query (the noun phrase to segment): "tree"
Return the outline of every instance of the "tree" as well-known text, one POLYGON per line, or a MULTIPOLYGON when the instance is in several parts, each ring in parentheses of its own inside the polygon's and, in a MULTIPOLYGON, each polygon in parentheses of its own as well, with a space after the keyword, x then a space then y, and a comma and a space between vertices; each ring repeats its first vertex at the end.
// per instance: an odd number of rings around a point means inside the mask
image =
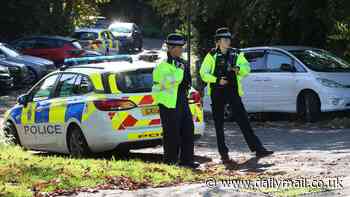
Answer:
POLYGON ((105 0, 31 0, 10 0, 2 2, 0 9, 1 14, 0 21, 3 31, 0 32, 0 37, 11 40, 25 35, 40 34, 69 35, 76 26, 89 22, 89 16, 94 16, 98 15, 98 5, 107 1, 105 0))
MULTIPOLYGON (((233 43, 238 47, 278 44, 301 45, 306 45, 324 48, 328 46, 329 35, 333 34, 336 22, 344 20, 344 18, 349 17, 349 1, 345 0, 321 0, 316 2, 311 0, 221 0, 213 1, 200 0, 193 1, 194 5, 192 11, 193 24, 199 33, 198 48, 207 48, 213 46, 213 36, 216 29, 221 26, 228 26, 236 36, 233 43)), ((163 15, 169 20, 173 20, 174 16, 183 21, 186 14, 186 1, 182 0, 153 0, 152 3, 159 11, 163 15)))

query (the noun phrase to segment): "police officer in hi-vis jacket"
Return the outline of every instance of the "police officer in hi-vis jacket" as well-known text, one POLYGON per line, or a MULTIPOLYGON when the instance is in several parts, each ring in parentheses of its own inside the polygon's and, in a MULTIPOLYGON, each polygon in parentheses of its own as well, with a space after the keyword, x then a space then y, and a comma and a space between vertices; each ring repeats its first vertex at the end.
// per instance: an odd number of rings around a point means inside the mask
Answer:
POLYGON ((191 78, 189 65, 181 58, 183 47, 186 43, 184 37, 178 34, 170 34, 167 38, 166 42, 168 50, 167 53, 167 59, 157 65, 153 72, 153 94, 155 99, 159 106, 161 122, 163 129, 163 134, 164 162, 168 164, 177 164, 181 166, 192 168, 196 168, 200 165, 194 161, 194 125, 187 98, 189 89, 191 86, 191 78))
POLYGON ((208 84, 208 92, 211 98, 212 104, 212 112, 216 130, 218 149, 223 163, 227 163, 232 162, 229 157, 228 153, 229 151, 225 143, 225 139, 223 127, 224 121, 224 113, 225 105, 229 104, 235 119, 240 128, 247 143, 251 151, 256 153, 256 157, 263 157, 274 153, 272 151, 266 150, 259 139, 254 133, 249 121, 247 113, 242 102, 241 97, 243 94, 243 87, 240 81, 250 73, 250 66, 243 53, 236 49, 230 48, 231 40, 232 36, 228 29, 229 28, 221 28, 216 31, 215 39, 217 48, 212 49, 206 56, 201 66, 200 73, 202 80, 208 84))

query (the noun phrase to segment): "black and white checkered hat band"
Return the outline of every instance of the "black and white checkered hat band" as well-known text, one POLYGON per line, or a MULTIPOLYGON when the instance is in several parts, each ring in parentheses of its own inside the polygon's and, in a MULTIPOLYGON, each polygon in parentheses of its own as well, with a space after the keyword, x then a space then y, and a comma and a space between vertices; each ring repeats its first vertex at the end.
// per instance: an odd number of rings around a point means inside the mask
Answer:
POLYGON ((185 45, 185 41, 181 40, 167 40, 166 43, 170 45, 185 45))
POLYGON ((231 33, 220 33, 215 35, 217 36, 215 37, 231 37, 232 36, 231 33))

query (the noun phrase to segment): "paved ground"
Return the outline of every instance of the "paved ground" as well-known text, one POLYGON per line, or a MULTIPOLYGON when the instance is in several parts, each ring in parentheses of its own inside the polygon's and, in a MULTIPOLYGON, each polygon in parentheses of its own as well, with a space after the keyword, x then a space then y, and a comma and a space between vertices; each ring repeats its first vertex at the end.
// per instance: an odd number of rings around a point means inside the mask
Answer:
MULTIPOLYGON (((273 156, 261 159, 257 159, 249 150, 240 131, 234 123, 227 123, 225 127, 226 139, 227 144, 230 150, 230 156, 239 163, 237 169, 226 169, 238 174, 244 174, 255 173, 275 175, 277 174, 289 177, 309 177, 314 176, 324 178, 342 176, 344 190, 314 195, 317 196, 350 196, 350 133, 350 129, 342 128, 338 125, 332 126, 316 124, 305 124, 295 121, 275 121, 271 122, 252 122, 257 134, 265 145, 276 152, 273 156)), ((130 192, 128 191, 102 191, 97 194, 87 194, 83 193, 78 196, 170 196, 266 196, 265 194, 247 193, 240 193, 228 190, 219 186, 210 188, 203 184, 190 185, 156 189, 148 189, 130 192)), ((207 124, 204 135, 200 140, 196 142, 195 151, 197 160, 202 163, 202 168, 211 168, 219 165, 219 159, 216 144, 216 137, 211 118, 207 116, 207 124)), ((152 149, 145 149, 133 152, 130 157, 148 161, 161 162, 162 147, 152 149)), ((0 123, 4 112, 15 103, 16 96, 24 92, 26 89, 20 89, 12 92, 6 96, 0 96, 0 123)), ((147 50, 152 50, 159 49, 162 42, 158 40, 145 40, 145 45, 147 50)), ((326 118, 326 122, 332 121, 326 118)))

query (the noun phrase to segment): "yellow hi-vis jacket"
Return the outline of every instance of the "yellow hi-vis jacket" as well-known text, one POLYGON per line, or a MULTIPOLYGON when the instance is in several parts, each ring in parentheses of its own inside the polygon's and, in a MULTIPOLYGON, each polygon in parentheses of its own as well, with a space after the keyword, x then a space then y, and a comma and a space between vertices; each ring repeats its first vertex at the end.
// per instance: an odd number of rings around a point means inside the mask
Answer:
POLYGON ((157 104, 162 104, 168 108, 175 108, 177 100, 178 88, 182 81, 184 77, 184 70, 175 66, 175 62, 173 60, 172 64, 167 63, 169 62, 164 61, 157 65, 156 67, 153 71, 153 82, 152 93, 155 100, 157 104))
MULTIPOLYGON (((217 79, 217 77, 213 74, 215 69, 216 63, 216 54, 212 55, 211 53, 208 53, 204 59, 200 69, 200 75, 203 81, 207 83, 208 85, 208 94, 211 95, 211 83, 216 83, 217 79)), ((240 70, 237 76, 237 84, 239 97, 244 95, 243 88, 241 82, 241 80, 249 74, 251 70, 250 65, 246 58, 244 57, 244 53, 242 52, 237 56, 236 66, 240 67, 240 70)))

